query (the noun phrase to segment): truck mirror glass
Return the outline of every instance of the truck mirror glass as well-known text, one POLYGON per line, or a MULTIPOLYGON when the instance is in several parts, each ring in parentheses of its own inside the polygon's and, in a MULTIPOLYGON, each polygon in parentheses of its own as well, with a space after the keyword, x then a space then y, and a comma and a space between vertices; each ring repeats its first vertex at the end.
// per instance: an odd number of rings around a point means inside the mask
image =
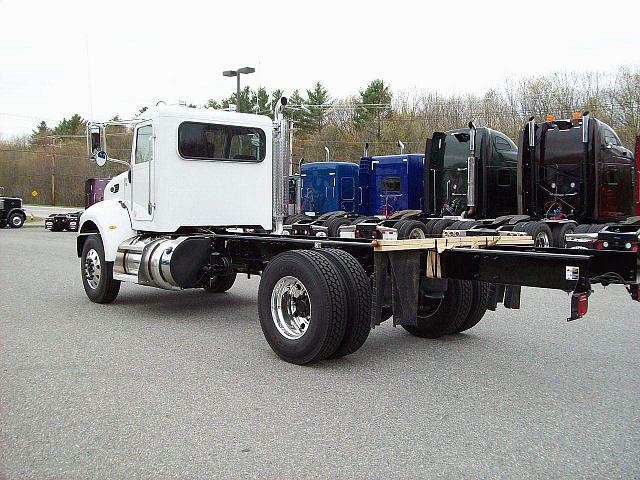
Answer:
POLYGON ((106 164, 107 160, 107 155, 105 151, 100 150, 95 153, 95 158, 96 164, 98 167, 102 167, 106 164))
POLYGON ((98 152, 104 150, 102 141, 103 133, 103 129, 98 125, 89 124, 87 127, 89 131, 88 132, 87 146, 88 150, 88 156, 93 160, 98 152))

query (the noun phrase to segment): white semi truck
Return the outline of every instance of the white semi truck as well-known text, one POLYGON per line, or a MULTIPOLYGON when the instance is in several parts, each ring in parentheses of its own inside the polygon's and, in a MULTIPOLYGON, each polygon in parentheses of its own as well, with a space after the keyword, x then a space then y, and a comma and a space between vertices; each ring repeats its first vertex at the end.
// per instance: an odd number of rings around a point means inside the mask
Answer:
POLYGON ((91 302, 110 303, 116 299, 122 281, 171 290, 198 288, 216 294, 232 288, 238 274, 261 275, 258 297, 258 312, 263 333, 270 346, 285 361, 301 364, 352 354, 365 342, 371 328, 390 318, 416 336, 433 338, 466 330, 478 323, 486 312, 501 303, 508 308, 519 308, 521 286, 560 289, 571 293, 570 320, 584 316, 592 283, 623 284, 634 300, 639 300, 639 274, 638 237, 631 234, 604 250, 537 249, 528 237, 429 238, 416 240, 392 240, 309 238, 283 234, 283 220, 287 213, 291 153, 289 124, 282 114, 287 101, 284 97, 274 111, 274 120, 266 116, 166 105, 145 111, 143 117, 127 123, 134 137, 130 159, 110 158, 106 142, 107 123, 87 125, 88 154, 100 166, 111 160, 127 165, 127 171, 109 181, 103 201, 90 207, 81 215, 77 247, 84 289, 91 302), (613 249, 621 242, 633 242, 635 251, 613 249))

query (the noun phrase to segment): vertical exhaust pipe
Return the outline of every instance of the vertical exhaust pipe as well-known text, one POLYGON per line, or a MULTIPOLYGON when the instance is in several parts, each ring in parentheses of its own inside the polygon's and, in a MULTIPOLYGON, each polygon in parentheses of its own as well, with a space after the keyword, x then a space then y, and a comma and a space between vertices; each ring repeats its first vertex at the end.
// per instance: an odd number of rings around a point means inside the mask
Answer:
POLYGON ((537 176, 539 166, 535 161, 535 117, 531 116, 527 122, 528 144, 529 161, 531 185, 530 186, 530 206, 532 214, 537 214, 537 176))
POLYGON ((326 146, 324 147, 325 153, 325 159, 328 163, 330 160, 330 151, 328 147, 326 146))
POLYGON ((298 181, 296 187, 295 212, 296 213, 302 213, 301 197, 302 193, 302 180, 301 167, 305 160, 303 156, 298 163, 298 172, 299 176, 298 181))
POLYGON ((590 114, 588 111, 584 111, 582 118, 582 138, 584 154, 584 157, 581 168, 580 193, 581 214, 584 222, 585 217, 590 217, 589 212, 590 200, 590 193, 588 190, 588 186, 592 183, 589 178, 590 166, 589 134, 590 114))
POLYGON ((289 122, 284 119, 283 111, 287 103, 287 98, 283 96, 274 108, 274 122, 272 150, 272 229, 274 233, 279 234, 283 232, 284 219, 288 212, 288 171, 290 164, 290 151, 287 144, 292 139, 289 135, 289 122))
POLYGON ((475 214, 476 206, 476 131, 476 127, 473 121, 470 121, 468 125, 469 127, 469 155, 467 161, 467 207, 468 205, 467 216, 469 217, 475 214))
POLYGON ((365 143, 363 154, 363 157, 368 157, 369 155, 369 142, 365 143))
POLYGON ((405 147, 404 143, 399 140, 397 142, 397 146, 399 147, 400 151, 400 155, 403 155, 404 153, 405 147))

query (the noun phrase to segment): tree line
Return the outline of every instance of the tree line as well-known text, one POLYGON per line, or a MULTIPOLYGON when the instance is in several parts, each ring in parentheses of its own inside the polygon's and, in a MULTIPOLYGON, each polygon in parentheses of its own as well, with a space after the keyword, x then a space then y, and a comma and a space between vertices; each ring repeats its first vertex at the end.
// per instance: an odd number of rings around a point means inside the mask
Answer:
MULTIPOLYGON (((480 94, 444 95, 429 91, 393 91, 390 85, 382 79, 373 79, 355 94, 344 98, 335 98, 320 81, 308 89, 299 89, 289 93, 285 115, 294 122, 294 161, 322 161, 325 157, 325 147, 329 147, 331 160, 357 161, 368 142, 370 155, 397 153, 397 141, 404 142, 407 152, 423 152, 426 140, 436 131, 443 131, 464 126, 472 119, 478 126, 487 126, 503 132, 517 142, 520 130, 531 115, 542 121, 548 113, 558 118, 569 118, 574 111, 588 111, 614 128, 625 146, 633 148, 640 126, 640 69, 623 67, 614 72, 560 73, 536 77, 506 80, 503 85, 480 94)), ((6 193, 25 197, 35 190, 43 193, 34 199, 38 203, 49 203, 53 151, 55 151, 59 199, 60 204, 83 205, 83 180, 87 177, 112 175, 121 171, 121 167, 112 164, 108 170, 98 170, 86 159, 84 137, 86 122, 79 114, 74 114, 50 128, 44 121, 36 125, 30 136, 0 142, 0 185, 5 187, 6 193)), ((271 115, 276 103, 286 92, 280 89, 269 90, 265 87, 251 88, 247 86, 242 89, 238 99, 235 92, 226 98, 210 99, 200 107, 226 109, 234 104, 238 111, 271 115)), ((109 139, 110 153, 126 159, 130 153, 130 131, 112 130, 109 139)), ((138 116, 146 111, 144 106, 138 110, 138 116)))

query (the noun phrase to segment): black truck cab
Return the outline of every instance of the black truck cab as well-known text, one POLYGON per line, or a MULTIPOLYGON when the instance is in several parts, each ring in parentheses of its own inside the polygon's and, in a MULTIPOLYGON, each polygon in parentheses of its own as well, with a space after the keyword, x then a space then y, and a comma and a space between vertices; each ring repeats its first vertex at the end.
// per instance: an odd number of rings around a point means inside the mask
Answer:
POLYGON ((4 228, 8 225, 12 228, 18 228, 22 227, 26 219, 26 213, 22 207, 22 199, 13 197, 0 197, 0 228, 4 228))
POLYGON ((548 121, 537 124, 532 118, 527 124, 520 135, 519 164, 519 213, 540 219, 565 218, 573 220, 579 224, 612 222, 624 220, 634 214, 634 162, 633 153, 623 146, 614 130, 603 122, 587 114, 581 117, 577 116, 570 120, 548 121))
POLYGON ((476 128, 472 126, 443 132, 434 132, 431 142, 430 153, 425 164, 424 198, 429 199, 425 204, 425 210, 429 216, 459 216, 464 214, 470 218, 490 218, 515 213, 517 206, 517 146, 509 137, 498 131, 484 127, 476 128), (475 132, 475 145, 470 145, 472 132, 475 132))

